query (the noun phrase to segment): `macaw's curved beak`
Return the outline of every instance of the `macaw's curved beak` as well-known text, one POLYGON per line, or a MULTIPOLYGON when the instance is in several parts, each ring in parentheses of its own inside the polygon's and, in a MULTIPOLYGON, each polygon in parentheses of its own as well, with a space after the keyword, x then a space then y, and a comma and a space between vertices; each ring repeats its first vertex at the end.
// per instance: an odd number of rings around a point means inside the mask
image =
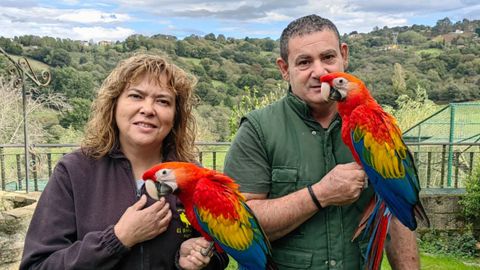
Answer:
POLYGON ((158 200, 162 197, 173 193, 174 189, 169 185, 167 183, 161 182, 156 182, 149 179, 145 181, 145 183, 146 193, 153 199, 158 200))
POLYGON ((322 82, 321 89, 321 93, 322 97, 326 100, 339 101, 343 101, 345 98, 339 90, 334 87, 332 87, 329 83, 325 82, 322 82))
POLYGON ((330 90, 329 99, 335 101, 341 101, 345 100, 345 98, 336 88, 332 87, 330 90))

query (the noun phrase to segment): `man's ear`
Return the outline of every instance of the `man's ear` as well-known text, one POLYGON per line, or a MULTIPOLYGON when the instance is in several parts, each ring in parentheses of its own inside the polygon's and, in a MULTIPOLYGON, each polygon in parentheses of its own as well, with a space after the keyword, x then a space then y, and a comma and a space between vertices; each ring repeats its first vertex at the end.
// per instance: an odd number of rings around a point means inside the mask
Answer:
POLYGON ((343 59, 343 63, 344 71, 346 71, 348 67, 349 61, 349 48, 347 44, 345 43, 341 43, 340 48, 341 54, 343 59))
POLYGON ((284 59, 280 57, 281 58, 277 58, 276 61, 277 66, 279 69, 281 73, 283 79, 288 82, 289 80, 288 67, 288 63, 284 61, 284 59))

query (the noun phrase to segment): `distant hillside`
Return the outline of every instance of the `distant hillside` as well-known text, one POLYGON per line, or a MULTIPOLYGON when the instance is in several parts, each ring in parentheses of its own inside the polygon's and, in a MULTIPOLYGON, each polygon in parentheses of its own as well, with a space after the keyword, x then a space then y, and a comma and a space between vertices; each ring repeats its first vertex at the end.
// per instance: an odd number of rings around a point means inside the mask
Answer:
MULTIPOLYGON (((286 85, 282 80, 274 61, 279 55, 278 41, 267 38, 262 39, 252 38, 235 39, 221 35, 208 34, 202 37, 193 35, 180 40, 173 36, 159 34, 150 37, 139 35, 132 35, 122 42, 91 44, 81 41, 29 35, 9 39, 0 37, 0 46, 13 55, 21 55, 34 59, 51 67, 53 78, 49 91, 63 94, 71 100, 73 109, 70 113, 61 113, 60 123, 64 128, 71 126, 81 129, 88 115, 78 112, 88 107, 98 86, 118 61, 138 52, 145 52, 163 55, 198 78, 198 82, 196 90, 199 97, 198 112, 203 121, 213 126, 216 122, 228 121, 228 116, 245 92, 245 87, 255 89, 258 96, 285 89, 286 85)), ((413 96, 418 88, 426 89, 430 99, 438 103, 446 103, 454 101, 468 101, 480 98, 480 20, 452 22, 446 17, 432 27, 420 25, 389 28, 378 28, 367 34, 361 34, 354 32, 344 35, 341 39, 350 46, 350 62, 349 71, 361 77, 366 83, 380 103, 396 106, 395 99, 402 94, 413 96)), ((229 131, 225 130, 225 125, 220 125, 211 130, 217 140, 227 139, 229 131)), ((4 60, 0 56, 0 66, 5 65, 4 60)))

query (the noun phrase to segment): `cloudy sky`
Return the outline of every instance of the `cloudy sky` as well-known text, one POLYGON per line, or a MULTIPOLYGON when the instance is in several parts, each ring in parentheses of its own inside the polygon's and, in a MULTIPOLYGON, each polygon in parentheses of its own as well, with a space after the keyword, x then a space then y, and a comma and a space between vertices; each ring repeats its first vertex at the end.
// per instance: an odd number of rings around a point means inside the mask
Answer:
POLYGON ((228 37, 242 38, 247 37, 269 37, 275 40, 279 37, 283 28, 292 20, 298 17, 314 13, 330 19, 337 25, 341 33, 360 32, 369 32, 376 26, 381 27, 386 26, 390 27, 417 24, 433 26, 438 20, 448 17, 453 22, 465 19, 480 19, 480 0, 474 0, 336 0, 277 0, 261 1, 241 0, 237 1, 221 0, 187 0, 183 1, 173 0, 67 0, 60 1, 41 0, 0 0, 0 36, 11 37, 29 34, 40 36, 48 36, 81 40, 123 40, 131 34, 142 34, 148 36, 156 34, 170 34, 181 38, 194 34, 203 36, 209 33, 222 34, 228 37))

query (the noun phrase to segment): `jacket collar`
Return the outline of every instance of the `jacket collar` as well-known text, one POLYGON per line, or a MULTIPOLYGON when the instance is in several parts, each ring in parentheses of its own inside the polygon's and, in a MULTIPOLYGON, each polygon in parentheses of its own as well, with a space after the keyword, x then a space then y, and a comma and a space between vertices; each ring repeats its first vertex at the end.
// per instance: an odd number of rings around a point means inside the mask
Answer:
MULTIPOLYGON (((118 140, 109 152, 108 155, 109 157, 116 159, 122 159, 122 158, 126 159, 126 158, 125 154, 121 151, 119 143, 118 144, 118 140)), ((167 152, 169 153, 163 153, 163 162, 171 161, 175 161, 178 160, 175 153, 172 151, 167 152)))
MULTIPOLYGON (((289 87, 286 98, 286 102, 291 109, 303 120, 310 126, 316 129, 323 129, 320 125, 311 115, 310 109, 306 102, 301 99, 292 93, 290 84, 289 87)), ((330 124, 328 130, 332 130, 336 126, 341 124, 341 118, 337 112, 335 117, 330 124)))

